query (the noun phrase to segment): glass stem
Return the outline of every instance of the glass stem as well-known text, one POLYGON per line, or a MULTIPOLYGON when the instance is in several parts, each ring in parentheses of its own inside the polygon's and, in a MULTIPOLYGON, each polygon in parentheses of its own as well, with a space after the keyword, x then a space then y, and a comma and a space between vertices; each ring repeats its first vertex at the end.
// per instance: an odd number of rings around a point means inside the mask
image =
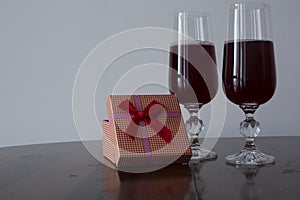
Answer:
POLYGON ((244 104, 240 106, 243 111, 244 111, 246 118, 245 120, 240 123, 240 132, 246 139, 246 143, 244 149, 247 150, 257 150, 256 146, 255 145, 255 136, 256 138, 261 129, 259 122, 257 122, 254 118, 254 114, 256 110, 259 106, 256 104, 244 104))
POLYGON ((186 128, 187 130, 190 143, 192 149, 197 148, 200 146, 200 134, 201 132, 204 128, 203 122, 202 120, 198 118, 198 113, 202 105, 200 104, 186 104, 185 107, 188 111, 190 116, 188 120, 186 122, 186 128))

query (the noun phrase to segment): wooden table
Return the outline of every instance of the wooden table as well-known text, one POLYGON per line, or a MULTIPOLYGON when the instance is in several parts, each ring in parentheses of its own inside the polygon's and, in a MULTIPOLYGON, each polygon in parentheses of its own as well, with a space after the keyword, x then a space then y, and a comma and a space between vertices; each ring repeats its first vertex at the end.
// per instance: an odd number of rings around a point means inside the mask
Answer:
POLYGON ((261 199, 265 200, 270 199, 274 200, 278 199, 296 200, 300 199, 300 137, 268 137, 266 138, 258 138, 257 145, 264 152, 273 154, 277 159, 275 165, 266 167, 242 169, 226 165, 224 159, 226 155, 237 152, 243 144, 243 138, 232 138, 220 139, 214 149, 218 154, 218 159, 214 161, 204 162, 190 168, 186 165, 170 166, 154 172, 141 174, 134 174, 116 171, 102 164, 91 156, 81 142, 46 144, 1 148, 0 153, 0 200, 20 199, 24 200, 67 199, 78 200, 103 199, 199 199, 215 200, 261 199))

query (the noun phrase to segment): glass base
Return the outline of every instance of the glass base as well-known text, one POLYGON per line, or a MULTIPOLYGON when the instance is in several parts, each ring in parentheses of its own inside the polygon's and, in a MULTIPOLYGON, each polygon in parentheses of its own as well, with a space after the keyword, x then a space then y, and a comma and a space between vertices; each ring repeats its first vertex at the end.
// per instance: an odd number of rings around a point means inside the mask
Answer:
POLYGON ((275 157, 270 155, 265 154, 260 151, 256 149, 254 150, 250 150, 244 149, 240 152, 232 155, 227 156, 226 159, 226 163, 232 165, 252 165, 259 166, 264 165, 271 164, 275 163, 275 157))
POLYGON ((199 146, 195 146, 197 147, 191 147, 192 151, 192 156, 190 160, 193 162, 196 161, 200 161, 213 160, 217 158, 217 154, 215 152, 208 150, 203 147, 199 146))

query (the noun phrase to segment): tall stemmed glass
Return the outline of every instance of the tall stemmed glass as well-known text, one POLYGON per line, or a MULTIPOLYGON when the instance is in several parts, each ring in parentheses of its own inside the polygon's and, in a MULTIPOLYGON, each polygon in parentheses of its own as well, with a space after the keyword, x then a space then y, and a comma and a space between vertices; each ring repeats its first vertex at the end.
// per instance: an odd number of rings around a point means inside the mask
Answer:
POLYGON ((190 115, 189 119, 185 122, 191 147, 193 154, 191 160, 200 160, 213 159, 217 157, 217 154, 200 146, 200 133, 204 128, 202 120, 198 118, 198 112, 203 105, 208 103, 215 97, 218 87, 217 70, 214 45, 210 39, 210 33, 208 19, 208 15, 205 13, 199 13, 195 12, 191 13, 183 12, 178 12, 175 17, 175 30, 178 31, 175 37, 175 41, 170 48, 170 59, 169 84, 170 92, 176 94, 180 102, 188 111, 190 115))
POLYGON ((256 148, 254 141, 261 129, 260 124, 254 118, 254 114, 257 108, 271 99, 275 91, 276 83, 276 75, 274 49, 272 40, 272 36, 270 20, 269 6, 264 3, 235 3, 230 6, 229 17, 227 28, 227 39, 224 46, 223 69, 223 74, 222 74, 224 90, 228 99, 239 106, 245 112, 246 119, 240 123, 240 132, 246 139, 245 147, 238 153, 226 157, 226 163, 236 165, 262 165, 276 162, 275 158, 263 153, 256 148))

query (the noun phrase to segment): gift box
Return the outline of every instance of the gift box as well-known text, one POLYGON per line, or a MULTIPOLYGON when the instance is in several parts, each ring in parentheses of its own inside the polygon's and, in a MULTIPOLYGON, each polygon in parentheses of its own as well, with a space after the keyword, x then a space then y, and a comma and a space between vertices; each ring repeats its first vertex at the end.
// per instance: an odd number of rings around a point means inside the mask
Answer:
POLYGON ((112 95, 108 97, 107 105, 107 109, 109 120, 103 120, 102 124, 103 130, 103 155, 111 161, 118 168, 151 167, 155 166, 159 168, 163 167, 172 163, 187 163, 192 155, 182 117, 178 101, 175 95, 112 95))

